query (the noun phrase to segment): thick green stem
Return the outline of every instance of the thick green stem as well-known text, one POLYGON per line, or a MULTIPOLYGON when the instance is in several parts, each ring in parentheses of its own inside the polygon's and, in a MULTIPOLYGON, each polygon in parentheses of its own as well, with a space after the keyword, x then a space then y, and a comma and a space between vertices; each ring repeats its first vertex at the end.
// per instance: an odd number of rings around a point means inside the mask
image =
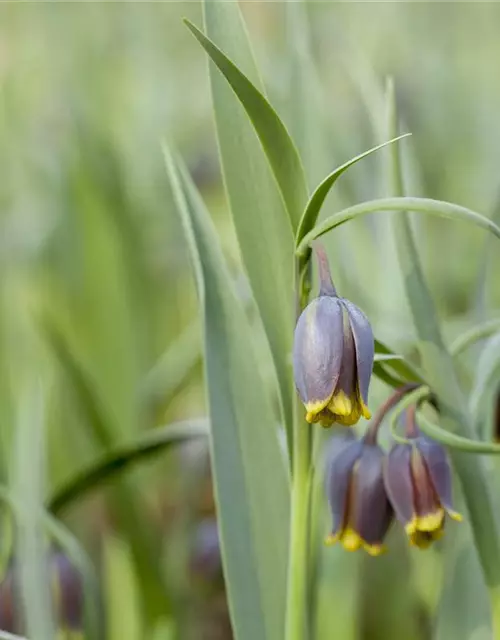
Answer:
MULTIPOLYGON (((312 428, 304 419, 304 409, 297 395, 294 402, 293 421, 294 451, 292 474, 291 520, 288 573, 286 618, 285 635, 286 640, 307 640, 309 627, 307 613, 308 591, 309 516, 312 439, 312 428)), ((297 269, 295 278, 296 286, 297 310, 297 316, 307 301, 308 279, 303 273, 299 274, 297 269)))
MULTIPOLYGON (((438 397, 443 427, 463 437, 470 438, 474 435, 464 395, 460 388, 452 358, 444 343, 434 304, 425 280, 408 215, 402 214, 393 218, 393 222, 399 261, 417 334, 423 367, 427 381, 438 397)), ((500 540, 498 534, 498 525, 494 511, 483 461, 479 456, 453 451, 452 460, 459 477, 467 508, 477 550, 491 598, 492 617, 494 629, 493 637, 500 638, 500 540)), ((397 196, 402 194, 403 188, 398 150, 395 146, 391 151, 392 192, 397 196)), ((388 96, 390 133, 397 131, 397 119, 392 85, 388 85, 388 96)))

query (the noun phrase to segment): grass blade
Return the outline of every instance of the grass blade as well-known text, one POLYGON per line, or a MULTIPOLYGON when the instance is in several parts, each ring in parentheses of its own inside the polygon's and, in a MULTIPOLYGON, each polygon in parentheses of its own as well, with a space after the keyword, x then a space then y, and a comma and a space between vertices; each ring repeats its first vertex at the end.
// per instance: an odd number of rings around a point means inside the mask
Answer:
POLYGON ((47 556, 47 549, 43 536, 42 514, 45 463, 44 430, 44 416, 45 412, 43 391, 39 385, 34 384, 26 388, 20 399, 19 416, 16 432, 14 458, 16 462, 12 492, 14 504, 16 504, 15 517, 15 529, 16 555, 19 561, 18 569, 21 609, 28 636, 42 640, 49 640, 55 636, 55 625, 53 619, 50 592, 45 586, 50 582, 48 573, 47 556))
POLYGON ((286 469, 279 443, 275 420, 267 392, 260 376, 247 320, 222 257, 218 241, 209 216, 186 176, 179 171, 170 152, 165 148, 167 170, 193 262, 203 318, 206 380, 211 425, 211 452, 222 545, 222 553, 233 629, 236 640, 272 640, 283 637, 289 497, 286 469))
POLYGON ((193 322, 187 326, 163 354, 146 375, 140 387, 140 397, 146 416, 155 416, 161 407, 166 406, 184 384, 197 365, 201 362, 201 340, 199 322, 193 322))
MULTIPOLYGON (((293 228, 275 179, 252 125, 226 80, 214 65, 210 63, 209 70, 218 143, 225 188, 245 268, 268 340, 276 371, 284 420, 290 451, 292 441, 290 429, 293 385, 289 357, 293 332, 293 228)), ((237 3, 206 2, 204 6, 206 33, 226 49, 241 69, 260 87, 260 81, 243 20, 237 3)), ((252 97, 257 91, 233 64, 223 68, 246 87, 252 97)), ((259 101, 256 110, 265 114, 259 116, 276 123, 277 116, 270 116, 269 108, 259 101)), ((212 46, 209 40, 194 27, 189 27, 206 44, 212 46)), ((299 179, 291 174, 287 179, 299 185, 299 179)), ((271 149, 276 142, 270 137, 266 148, 271 149)), ((217 58, 221 65, 227 59, 221 53, 217 58)), ((275 124, 283 135, 281 125, 275 124)), ((209 48, 213 54, 218 48, 209 48)))
POLYGON ((296 235, 296 244, 300 244, 301 240, 312 230, 318 218, 322 206, 328 194, 339 177, 352 166, 362 159, 385 147, 411 135, 407 133, 376 146, 351 159, 336 169, 325 178, 317 187, 310 198, 305 209, 299 224, 296 235))
POLYGON ((458 356, 478 341, 483 340, 496 333, 500 333, 500 319, 494 319, 472 327, 461 335, 456 338, 454 342, 450 346, 450 351, 454 358, 458 356))
POLYGON ((329 217, 322 223, 306 234, 297 246, 297 255, 302 256, 308 254, 311 242, 331 230, 349 221, 366 214, 384 211, 406 212, 411 211, 433 215, 454 220, 466 221, 486 230, 500 238, 500 227, 484 216, 467 208, 452 203, 425 198, 407 197, 394 197, 392 198, 382 198, 361 203, 343 210, 329 217))
MULTIPOLYGON (((473 435, 472 421, 468 413, 465 398, 461 390, 451 356, 445 346, 434 303, 425 280, 408 216, 405 212, 393 218, 398 257, 410 308, 419 340, 419 347, 424 371, 429 384, 439 399, 443 427, 459 436, 469 438, 473 435)), ((498 536, 498 526, 489 489, 485 466, 479 456, 472 456, 452 450, 452 460, 459 477, 470 520, 475 542, 491 601, 494 635, 500 634, 500 546, 498 536)), ((499 236, 500 229, 488 220, 479 215, 459 207, 454 215, 473 221, 499 236)), ((392 147, 391 159, 396 193, 400 196, 403 188, 400 161, 397 147, 392 147)), ((397 132, 397 118, 393 85, 388 84, 389 127, 391 136, 397 132)), ((394 198, 401 201, 402 209, 416 210, 405 205, 406 198, 394 198)), ((455 205, 446 205, 445 209, 451 213, 455 205)), ((435 211, 442 210, 443 203, 439 203, 435 211)))
MULTIPOLYGON (((141 523, 140 497, 136 493, 133 486, 124 482, 116 488, 115 498, 110 505, 129 537, 138 575, 141 579, 144 610, 148 618, 153 621, 162 616, 168 607, 167 593, 155 556, 155 542, 151 531, 141 523)), ((51 324, 49 316, 42 319, 42 325, 49 342, 65 371, 81 408, 88 427, 92 431, 96 444, 106 451, 114 446, 115 433, 112 420, 108 414, 107 409, 96 391, 90 374, 69 343, 69 339, 55 322, 51 324)))
MULTIPOLYGON (((187 19, 186 24, 231 86, 244 108, 253 125, 267 156, 287 209, 293 229, 297 228, 308 193, 305 175, 297 150, 283 123, 266 98, 218 46, 187 19)), ((223 34, 225 45, 230 37, 241 48, 245 48, 246 33, 243 27, 237 4, 228 8, 209 2, 205 4, 206 27, 208 35, 217 27, 216 22, 224 29, 228 27, 236 27, 236 31, 223 34)), ((218 37, 216 41, 223 42, 218 37)))
POLYGON ((101 599, 98 578, 90 560, 76 538, 58 520, 48 513, 43 513, 45 527, 50 535, 64 551, 82 578, 85 597, 84 610, 85 627, 90 638, 97 640, 104 638, 103 627, 103 618, 101 606, 101 599))
POLYGON ((208 435, 208 428, 205 419, 196 422, 192 421, 178 423, 150 431, 140 437, 138 441, 131 445, 110 451, 88 467, 81 470, 61 488, 56 491, 48 503, 48 509, 55 514, 60 513, 74 502, 119 473, 122 473, 131 466, 139 462, 159 454, 172 447, 190 440, 208 435))
POLYGON ((419 372, 417 368, 401 356, 396 356, 389 347, 388 347, 377 339, 375 341, 375 352, 376 356, 375 361, 380 363, 381 362, 390 368, 400 377, 406 382, 414 382, 423 383, 424 381, 423 375, 419 372))

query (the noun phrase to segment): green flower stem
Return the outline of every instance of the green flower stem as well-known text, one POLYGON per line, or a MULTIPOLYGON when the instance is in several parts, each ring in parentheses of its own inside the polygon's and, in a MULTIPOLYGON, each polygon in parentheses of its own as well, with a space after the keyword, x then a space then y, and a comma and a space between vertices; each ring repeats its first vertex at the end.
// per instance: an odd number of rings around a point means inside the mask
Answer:
POLYGON ((453 357, 456 357, 464 352, 468 348, 478 341, 486 338, 500 331, 500 319, 494 319, 473 327, 458 337, 450 346, 450 351, 453 357))
POLYGON ((416 404, 423 400, 431 394, 429 387, 425 386, 421 386, 407 394, 398 404, 393 413, 389 425, 390 431, 393 438, 398 444, 405 444, 409 443, 409 439, 397 434, 398 421, 402 413, 411 406, 416 404))
MULTIPOLYGON (((297 394, 295 394, 293 417, 293 435, 294 439, 292 475, 291 520, 289 554, 285 635, 286 640, 305 640, 308 636, 308 628, 307 605, 309 533, 309 512, 312 446, 312 428, 304 419, 304 409, 297 394)), ((300 273, 297 265, 295 281, 297 286, 296 290, 297 302, 297 317, 306 303, 309 288, 308 278, 304 277, 304 273, 300 273)))
MULTIPOLYGON (((418 336, 422 363, 426 379, 438 398, 444 428, 461 436, 473 439, 472 423, 468 414, 466 400, 458 381, 452 358, 444 343, 433 300, 425 281, 408 214, 404 213, 392 217, 399 260, 410 308, 418 336)), ((489 489, 486 471, 481 457, 452 450, 452 461, 459 477, 468 512, 476 546, 490 596, 493 631, 493 637, 500 638, 500 540, 496 518, 489 489)), ((390 149, 391 157, 392 192, 399 196, 403 191, 400 162, 398 148, 394 145, 390 149)), ((397 131, 397 118, 392 83, 388 86, 389 126, 391 133, 397 131)))

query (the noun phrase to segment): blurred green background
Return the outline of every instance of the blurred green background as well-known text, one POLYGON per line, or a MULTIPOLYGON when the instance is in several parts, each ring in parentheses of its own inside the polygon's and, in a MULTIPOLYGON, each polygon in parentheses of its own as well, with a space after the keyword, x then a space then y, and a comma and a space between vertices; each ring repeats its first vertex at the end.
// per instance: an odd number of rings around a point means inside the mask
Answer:
MULTIPOLYGON (((173 209, 160 142, 167 137, 184 158, 216 222, 231 269, 261 336, 224 197, 218 163, 205 55, 181 21, 185 15, 201 26, 201 9, 196 2, 2 4, 0 28, 0 473, 8 496, 28 510, 52 496, 99 455, 154 427, 205 415, 197 302, 185 242, 173 209)), ((301 151, 312 186, 336 166, 384 139, 383 88, 386 75, 394 76, 404 130, 414 134, 405 144, 408 194, 453 201, 498 219, 500 148, 499 5, 476 3, 308 3, 294 19, 286 2, 246 2, 241 4, 271 103, 286 122, 301 151)), ((231 638, 218 559, 207 450, 199 441, 138 465, 110 485, 89 493, 57 514, 91 559, 103 611, 104 636, 110 640, 231 638)), ((458 556, 443 561, 440 549, 407 553, 404 541, 394 532, 391 553, 380 561, 345 554, 337 549, 322 550, 315 569, 319 586, 314 598, 315 638, 490 638, 475 604, 459 603, 467 622, 458 636, 439 606, 440 585, 462 573, 480 603, 484 597, 474 562, 456 560, 469 535, 465 533, 445 537, 458 556)), ((421 216, 415 226, 424 267, 450 340, 478 319, 492 317, 500 304, 496 277, 500 262, 480 230, 421 216)), ((358 220, 325 239, 339 289, 369 314, 378 337, 410 355, 413 332, 399 278, 387 215, 358 220)), ((382 154, 364 161, 342 178, 323 212, 386 194, 382 154)), ((1 541, 3 572, 8 577, 14 536, 6 508, 1 541)), ((374 407, 388 392, 379 382, 371 389, 374 407)), ((0 613, 8 620, 7 594, 4 590, 0 613)), ((470 384, 471 362, 465 362, 464 381, 470 384)), ((262 367, 269 370, 267 351, 262 344, 262 367)), ((319 520, 320 535, 327 533, 328 521, 319 520)))

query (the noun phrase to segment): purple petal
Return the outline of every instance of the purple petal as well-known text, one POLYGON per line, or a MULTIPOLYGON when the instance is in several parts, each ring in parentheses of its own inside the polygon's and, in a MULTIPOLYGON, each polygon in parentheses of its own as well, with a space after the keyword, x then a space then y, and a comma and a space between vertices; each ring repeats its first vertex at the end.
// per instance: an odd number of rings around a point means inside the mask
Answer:
POLYGON ((352 398, 355 392, 356 368, 356 350, 352 331, 348 317, 343 313, 346 317, 343 318, 343 344, 342 359, 338 381, 335 388, 336 392, 341 389, 345 393, 347 397, 352 398))
POLYGON ((397 444, 390 451, 385 462, 384 469, 384 480, 387 494, 398 519, 401 523, 406 524, 412 520, 415 512, 414 506, 413 489, 411 470, 411 457, 412 449, 411 445, 397 444))
POLYGON ((447 454, 444 448, 438 443, 424 436, 420 436, 415 442, 420 453, 425 462, 434 489, 443 507, 448 511, 453 511, 452 498, 452 482, 451 471, 447 454))
POLYGON ((312 301, 301 314, 297 323, 294 340, 293 360, 295 383, 301 399, 306 404, 319 403, 325 402, 331 397, 339 376, 342 359, 343 341, 343 324, 342 307, 336 297, 321 296, 312 301))
POLYGON ((355 464, 361 455, 363 446, 361 441, 355 440, 355 441, 339 449, 329 462, 326 485, 327 495, 332 515, 333 524, 332 533, 336 533, 342 527, 346 510, 349 487, 352 471, 355 464))
POLYGON ((61 552, 55 551, 50 560, 52 569, 56 571, 59 583, 57 592, 59 595, 59 614, 62 623, 70 628, 75 630, 82 629, 84 612, 84 602, 82 578, 66 556, 61 552))
POLYGON ((14 573, 13 564, 11 566, 5 575, 0 585, 0 629, 13 633, 20 631, 20 625, 16 623, 19 617, 19 612, 16 605, 16 587, 14 577, 14 573))
POLYGON ((355 477, 354 512, 350 519, 351 525, 367 544, 374 545, 381 545, 392 521, 393 511, 387 497, 383 476, 383 468, 384 452, 376 445, 364 445, 362 455, 356 468, 355 477))
POLYGON ((356 353, 357 375, 360 394, 365 404, 368 404, 368 391, 373 368, 374 352, 374 339, 371 326, 366 316, 361 310, 348 300, 342 298, 342 303, 347 310, 354 339, 356 353))

